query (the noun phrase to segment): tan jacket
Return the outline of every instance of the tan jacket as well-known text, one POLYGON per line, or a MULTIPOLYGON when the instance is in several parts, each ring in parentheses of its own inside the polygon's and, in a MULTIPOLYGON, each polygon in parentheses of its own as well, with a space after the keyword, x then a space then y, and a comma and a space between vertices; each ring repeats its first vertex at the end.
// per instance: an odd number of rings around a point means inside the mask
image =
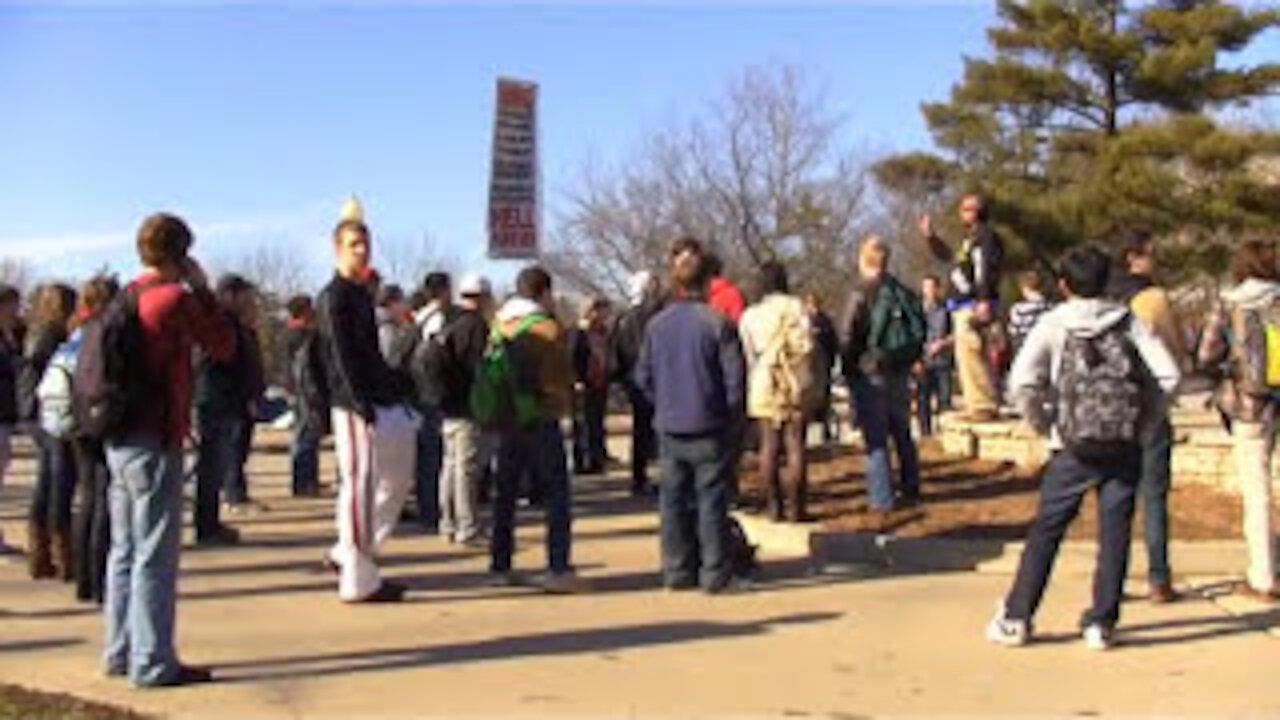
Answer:
POLYGON ((811 357, 813 345, 809 319, 799 298, 782 294, 771 294, 746 310, 741 319, 739 329, 748 368, 747 413, 751 418, 781 421, 802 419, 810 405, 813 386, 811 357))
POLYGON ((564 328, 554 316, 532 301, 516 297, 505 304, 496 317, 496 322, 505 338, 514 335, 523 318, 536 313, 548 315, 547 319, 542 320, 533 325, 526 334, 511 343, 519 358, 529 358, 533 367, 523 370, 533 373, 539 390, 545 419, 556 420, 572 416, 573 410, 573 372, 564 328))
POLYGON ((1130 308, 1134 316, 1148 325, 1162 341, 1181 369, 1189 358, 1180 320, 1169 299, 1168 293, 1161 287, 1153 286, 1145 289, 1130 298, 1130 308))

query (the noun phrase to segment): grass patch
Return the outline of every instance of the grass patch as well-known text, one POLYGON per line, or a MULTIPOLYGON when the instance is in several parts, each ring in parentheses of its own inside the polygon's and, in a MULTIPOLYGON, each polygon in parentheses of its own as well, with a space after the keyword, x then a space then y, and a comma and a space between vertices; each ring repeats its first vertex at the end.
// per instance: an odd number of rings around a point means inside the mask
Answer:
POLYGON ((87 701, 69 695, 44 693, 13 686, 0 684, 0 720, 156 720, 156 716, 148 716, 124 709, 87 701))

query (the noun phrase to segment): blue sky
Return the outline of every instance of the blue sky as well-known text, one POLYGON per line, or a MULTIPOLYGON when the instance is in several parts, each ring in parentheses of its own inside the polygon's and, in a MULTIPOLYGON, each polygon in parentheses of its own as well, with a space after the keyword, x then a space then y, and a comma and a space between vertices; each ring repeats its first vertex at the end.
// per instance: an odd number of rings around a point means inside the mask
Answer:
MULTIPOLYGON (((832 107, 846 116, 848 141, 870 153, 924 146, 929 142, 918 108, 922 99, 942 98, 960 73, 962 53, 983 53, 991 3, 964 2, 934 5, 914 2, 795 8, 712 4, 615 6, 450 6, 404 3, 379 7, 301 4, 105 7, 0 5, 0 254, 28 256, 46 274, 77 275, 104 263, 132 271, 131 235, 139 220, 151 210, 171 208, 198 228, 197 256, 218 262, 259 244, 276 244, 306 260, 320 279, 329 260, 326 236, 347 193, 360 194, 376 237, 409 240, 429 231, 457 267, 503 268, 482 262, 494 78, 504 74, 540 82, 543 171, 550 211, 584 160, 624 155, 648 131, 714 97, 728 78, 748 65, 787 62, 827 88, 832 107)), ((1274 32, 1255 54, 1280 55, 1274 32)))

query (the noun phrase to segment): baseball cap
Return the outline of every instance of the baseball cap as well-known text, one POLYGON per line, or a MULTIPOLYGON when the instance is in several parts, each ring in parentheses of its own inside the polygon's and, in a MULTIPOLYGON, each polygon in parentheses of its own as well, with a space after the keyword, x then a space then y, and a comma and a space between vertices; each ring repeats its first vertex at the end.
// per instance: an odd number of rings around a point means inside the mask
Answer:
POLYGON ((462 296, 476 296, 487 295, 491 293, 491 287, 489 281, 484 276, 477 273, 470 273, 463 276, 458 285, 458 293, 462 296))

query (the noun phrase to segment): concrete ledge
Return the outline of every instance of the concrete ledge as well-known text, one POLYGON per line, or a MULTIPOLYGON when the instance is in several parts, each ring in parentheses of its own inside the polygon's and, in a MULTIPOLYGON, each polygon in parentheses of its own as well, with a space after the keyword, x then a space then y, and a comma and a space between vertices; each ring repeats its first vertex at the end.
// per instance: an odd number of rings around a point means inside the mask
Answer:
MULTIPOLYGON (((911 571, 975 571, 988 574, 1014 574, 1024 546, 1022 541, 936 538, 906 538, 864 531, 829 531, 815 525, 775 523, 761 517, 739 513, 735 515, 751 542, 758 545, 762 556, 770 558, 806 558, 816 566, 831 564, 865 565, 911 571)), ((1176 575, 1229 575, 1241 572, 1248 562, 1246 548, 1242 541, 1175 541, 1170 544, 1170 561, 1176 575)), ((1089 575, 1094 572, 1097 544, 1090 541, 1069 541, 1062 544, 1054 570, 1056 574, 1089 575)), ((1131 545, 1129 573, 1132 579, 1145 579, 1147 573, 1146 548, 1140 541, 1131 545)))

